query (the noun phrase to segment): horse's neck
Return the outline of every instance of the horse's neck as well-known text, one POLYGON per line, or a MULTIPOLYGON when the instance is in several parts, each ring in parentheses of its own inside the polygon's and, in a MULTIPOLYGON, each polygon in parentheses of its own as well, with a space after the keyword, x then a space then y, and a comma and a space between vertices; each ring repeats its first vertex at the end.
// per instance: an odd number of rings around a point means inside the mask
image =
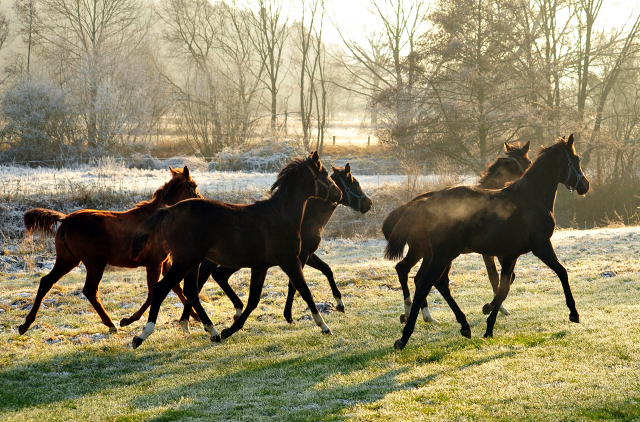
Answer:
POLYGON ((555 151, 540 160, 536 160, 522 178, 524 182, 522 192, 529 197, 535 198, 544 205, 544 209, 553 214, 559 179, 560 168, 559 163, 559 152, 555 151))
POLYGON ((145 216, 149 216, 159 209, 169 204, 164 201, 164 195, 155 195, 154 193, 154 197, 149 201, 145 201, 141 203, 137 204, 137 205, 132 211, 136 211, 140 215, 145 216))
POLYGON ((333 214, 337 206, 326 201, 314 198, 310 198, 307 202, 304 214, 305 225, 311 223, 321 229, 326 225, 333 214))
POLYGON ((282 203, 282 207, 286 218, 291 219, 296 226, 296 227, 300 227, 309 195, 300 187, 295 188, 285 196, 287 198, 282 203))

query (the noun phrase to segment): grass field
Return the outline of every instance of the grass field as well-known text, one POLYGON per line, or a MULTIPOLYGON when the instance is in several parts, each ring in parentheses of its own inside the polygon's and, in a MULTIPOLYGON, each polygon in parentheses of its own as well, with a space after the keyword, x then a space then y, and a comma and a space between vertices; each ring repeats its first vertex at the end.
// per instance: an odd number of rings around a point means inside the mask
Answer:
MULTIPOLYGON (((558 232, 553 239, 558 255, 567 268, 582 323, 570 323, 560 283, 553 273, 531 255, 522 256, 516 268, 517 279, 505 304, 512 315, 498 317, 494 339, 482 340, 486 321, 481 306, 492 297, 480 256, 461 256, 452 270, 453 294, 471 322, 472 339, 462 338, 452 313, 437 292, 429 296, 433 316, 442 323, 430 326, 419 320, 413 337, 401 353, 392 348, 402 329, 398 316, 404 307, 392 263, 382 259, 383 240, 330 240, 321 245, 321 257, 331 264, 344 297, 346 314, 331 312, 324 316, 334 335, 322 336, 299 297, 294 304, 295 325, 288 325, 281 316, 287 282, 280 270, 271 270, 261 303, 240 332, 218 344, 211 343, 199 323, 192 324, 192 335, 184 336, 176 322, 181 310, 174 296, 163 304, 156 332, 137 350, 130 349, 131 338, 141 331, 145 319, 110 335, 81 293, 84 274, 78 269, 53 288, 30 331, 19 337, 16 328, 24 319, 42 273, 0 274, 0 421, 237 421, 504 420, 640 420, 640 265, 640 229, 634 228, 558 232)), ((100 296, 114 321, 131 314, 144 297, 143 271, 105 273, 100 296)), ((219 331, 232 323, 233 307, 212 282, 204 288, 205 306, 219 331)), ((307 268, 306 275, 317 302, 333 302, 328 285, 318 272, 307 268)), ((247 292, 247 271, 231 278, 237 291, 247 292)))

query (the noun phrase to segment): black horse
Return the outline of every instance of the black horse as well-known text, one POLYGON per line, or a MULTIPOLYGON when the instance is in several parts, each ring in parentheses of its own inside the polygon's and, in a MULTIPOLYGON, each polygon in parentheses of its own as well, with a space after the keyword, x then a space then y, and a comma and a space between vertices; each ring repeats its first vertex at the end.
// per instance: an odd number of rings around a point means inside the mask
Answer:
POLYGON ((411 311, 401 339, 395 342, 395 349, 403 349, 414 329, 421 304, 434 284, 451 307, 461 325, 461 333, 468 338, 471 334, 470 327, 464 314, 450 294, 448 274, 452 261, 463 252, 469 251, 502 258, 502 268, 498 291, 491 303, 485 304, 482 311, 488 315, 485 337, 492 337, 498 309, 508 295, 514 267, 519 256, 531 252, 541 260, 557 274, 562 284, 567 305, 570 311, 569 321, 579 322, 579 317, 570 288, 566 270, 558 260, 550 240, 555 228, 554 207, 558 184, 562 183, 571 191, 576 190, 581 196, 589 191, 589 182, 582 172, 579 159, 574 148, 574 138, 572 134, 566 142, 563 138, 552 146, 542 150, 538 157, 521 178, 501 190, 489 190, 460 186, 436 192, 431 196, 416 202, 406 210, 390 236, 386 250, 386 258, 397 259, 402 256, 404 246, 409 240, 420 242, 425 253, 417 278, 417 286, 411 311))
MULTIPOLYGON (((514 145, 508 143, 504 144, 507 157, 497 158, 483 173, 479 182, 476 187, 484 189, 501 189, 509 182, 516 180, 521 177, 526 169, 532 164, 528 156, 530 145, 528 141, 524 146, 514 145)), ((400 322, 405 323, 408 317, 412 304, 408 283, 408 275, 412 268, 423 256, 425 252, 420 247, 421 243, 409 241, 409 246, 407 254, 395 267, 403 291, 405 312, 400 315, 400 322)), ((393 210, 384 221, 382 230, 387 241, 395 226, 405 211, 417 201, 431 196, 434 192, 426 192, 417 196, 411 201, 393 210)), ((493 256, 482 255, 494 294, 498 293, 499 277, 493 256)), ((422 305, 422 311, 424 322, 439 323, 430 314, 426 299, 422 305)), ((504 315, 509 315, 508 309, 501 305, 500 310, 504 315)))
MULTIPOLYGON (((363 191, 358 181, 353 176, 348 162, 344 168, 332 167, 333 172, 331 178, 342 191, 342 198, 336 203, 319 198, 310 198, 307 202, 301 227, 301 251, 299 257, 302 266, 308 265, 320 271, 326 276, 337 304, 336 309, 341 312, 345 310, 341 293, 336 284, 333 273, 329 265, 320 259, 315 253, 321 243, 323 230, 339 204, 347 206, 364 214, 371 209, 373 202, 363 191)), ((241 315, 243 308, 243 303, 229 284, 229 277, 239 270, 236 269, 218 266, 205 259, 200 267, 198 283, 200 290, 210 275, 211 275, 232 302, 236 310, 235 319, 241 315)), ((284 312, 284 317, 289 323, 293 322, 291 311, 296 289, 290 281, 284 312)), ((188 319, 190 308, 187 303, 180 321, 183 331, 188 332, 188 319)))
POLYGON ((301 243, 300 227, 307 200, 311 197, 321 197, 330 202, 338 202, 341 198, 341 191, 329 177, 316 152, 305 159, 296 159, 282 169, 271 189, 273 194, 270 198, 247 205, 235 205, 212 200, 196 199, 184 201, 155 213, 140 226, 133 237, 131 255, 135 258, 140 257, 160 233, 172 257, 172 268, 154 288, 148 321, 141 334, 133 338, 133 348, 138 347, 154 330, 160 306, 172 287, 184 279, 184 292, 190 305, 195 309, 212 341, 220 341, 242 328, 249 315, 258 305, 267 271, 271 266, 278 266, 288 275, 290 280, 306 302, 317 325, 321 327, 323 333, 330 334, 330 330, 319 313, 305 280, 299 258, 301 243), (231 327, 223 330, 220 337, 199 301, 197 280, 199 265, 205 258, 217 264, 233 268, 250 267, 252 273, 247 307, 231 327))

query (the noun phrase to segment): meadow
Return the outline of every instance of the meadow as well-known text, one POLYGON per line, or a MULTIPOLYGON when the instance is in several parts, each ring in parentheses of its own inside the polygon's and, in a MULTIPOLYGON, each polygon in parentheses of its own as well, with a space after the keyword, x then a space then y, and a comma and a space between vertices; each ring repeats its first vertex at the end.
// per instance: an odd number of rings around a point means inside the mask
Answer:
MULTIPOLYGON (((392 263, 381 258, 385 243, 382 239, 327 239, 320 245, 319 256, 332 266, 345 301, 346 314, 334 312, 330 288, 319 271, 304 270, 316 302, 321 304, 333 336, 322 335, 299 296, 293 306, 295 324, 289 326, 281 316, 288 282, 280 270, 271 269, 260 304, 241 331, 219 344, 211 343, 199 323, 192 323, 191 335, 183 335, 177 322, 182 307, 173 295, 162 306, 156 332, 136 351, 130 347, 132 337, 140 332, 147 318, 110 335, 81 292, 85 273, 79 268, 61 280, 48 295, 32 328, 22 337, 15 328, 22 322, 44 272, 32 270, 0 274, 0 421, 298 421, 551 420, 555 421, 640 420, 640 329, 636 323, 640 316, 639 227, 623 228, 557 232, 551 240, 567 270, 582 323, 570 323, 561 286, 556 276, 531 254, 521 257, 516 267, 517 277, 505 305, 512 315, 498 317, 494 338, 484 340, 485 317, 481 312, 482 305, 491 299, 491 291, 480 256, 466 254, 455 261, 451 276, 453 294, 472 325, 472 339, 462 338, 453 314, 436 291, 428 296, 433 315, 441 324, 426 324, 419 318, 414 335, 403 351, 395 351, 392 344, 401 335, 402 296, 392 263)), ((105 272, 100 297, 115 321, 130 314, 145 297, 144 272, 136 270, 105 272)), ((202 294, 205 307, 219 331, 232 323, 233 307, 215 283, 207 283, 202 294)), ((232 284, 246 302, 249 275, 245 269, 231 278, 232 284)))

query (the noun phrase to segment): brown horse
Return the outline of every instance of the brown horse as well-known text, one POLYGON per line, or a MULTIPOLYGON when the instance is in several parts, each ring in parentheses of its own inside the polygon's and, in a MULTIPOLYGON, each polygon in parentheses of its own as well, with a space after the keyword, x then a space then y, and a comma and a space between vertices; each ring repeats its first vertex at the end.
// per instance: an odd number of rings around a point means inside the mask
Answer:
MULTIPOLYGON (((329 202, 319 198, 310 198, 307 202, 301 227, 301 251, 299 257, 302 266, 308 265, 322 272, 328 280, 334 297, 337 303, 336 309, 341 312, 345 310, 341 293, 336 284, 331 268, 315 254, 321 242, 323 230, 339 204, 349 207, 364 214, 369 211, 373 203, 363 191, 358 181, 353 177, 349 162, 344 168, 332 167, 333 172, 331 178, 342 192, 342 198, 336 203, 329 202)), ((228 280, 238 269, 217 266, 206 259, 200 266, 198 285, 200 290, 210 275, 211 275, 233 303, 236 310, 235 319, 241 315, 243 308, 243 303, 230 286, 228 280)), ((288 293, 284 311, 284 317, 289 323, 293 322, 291 313, 293 301, 296 291, 292 283, 289 283, 288 293)), ((180 322, 184 331, 188 333, 188 319, 190 308, 186 303, 184 312, 180 322)))
MULTIPOLYGON (((501 189, 509 182, 518 179, 531 164, 528 154, 530 146, 529 141, 523 146, 504 143, 506 157, 496 159, 483 173, 479 182, 476 187, 484 189, 501 189)), ((409 241, 409 247, 406 256, 395 267, 403 291, 405 311, 400 317, 400 322, 405 323, 409 314, 412 304, 408 283, 408 275, 412 268, 424 256, 424 251, 420 249, 421 243, 409 241)), ((384 221, 382 230, 387 241, 395 226, 405 211, 416 202, 432 195, 434 192, 426 192, 417 196, 411 201, 393 210, 384 221)), ((494 294, 497 293, 499 282, 498 274, 493 256, 482 255, 494 294)), ((422 305, 422 311, 424 322, 439 323, 430 314, 426 299, 422 305)), ((501 305, 500 310, 504 315, 509 315, 508 310, 501 305)))
MULTIPOLYGON (((101 211, 87 209, 76 211, 68 215, 56 211, 39 208, 31 209, 25 213, 24 220, 27 231, 37 230, 52 233, 52 225, 57 222, 61 223, 55 236, 56 260, 52 271, 42 278, 31 310, 25 319, 25 323, 19 326, 19 333, 24 335, 35 319, 42 300, 56 282, 82 262, 86 268, 87 274, 83 292, 112 334, 118 330, 98 298, 98 288, 106 265, 129 268, 146 267, 148 292, 145 303, 131 317, 121 319, 120 326, 126 326, 138 320, 151 303, 151 292, 160 277, 161 272, 169 263, 169 256, 160 243, 153 245, 142 261, 134 261, 129 255, 131 240, 137 227, 157 210, 165 206, 175 204, 182 200, 201 196, 198 192, 196 182, 191 178, 189 170, 186 165, 182 170, 169 168, 173 178, 155 192, 151 200, 138 203, 134 209, 123 212, 101 211)), ((180 287, 176 286, 175 292, 184 304, 185 298, 180 287)))
POLYGON ((329 177, 327 170, 321 164, 318 154, 314 152, 306 159, 296 159, 282 169, 271 189, 273 194, 269 199, 246 205, 237 205, 202 199, 188 200, 158 211, 142 224, 134 236, 131 249, 132 257, 144 256, 147 247, 154 243, 152 239, 161 234, 167 245, 172 257, 172 267, 154 289, 148 322, 140 336, 133 337, 133 347, 137 348, 154 330, 160 306, 170 289, 184 279, 184 291, 190 305, 195 309, 212 341, 220 341, 242 328, 249 315, 258 305, 267 271, 271 266, 279 266, 288 276, 309 307, 316 323, 327 335, 331 332, 319 313, 305 280, 299 258, 301 243, 300 227, 307 200, 311 197, 320 197, 330 202, 338 202, 341 197, 341 191, 329 177), (247 307, 231 327, 223 330, 220 337, 200 302, 197 278, 199 265, 205 259, 230 268, 251 268, 250 290, 247 307))
POLYGON ((448 275, 453 260, 463 252, 468 251, 502 258, 502 268, 498 291, 492 302, 483 306, 483 312, 488 315, 485 337, 491 337, 499 308, 508 295, 515 263, 520 255, 531 252, 553 270, 559 276, 564 292, 570 321, 579 323, 579 317, 570 288, 566 270, 558 260, 550 240, 555 228, 554 207, 558 184, 562 183, 571 191, 576 190, 581 196, 589 191, 589 182, 582 172, 579 159, 574 148, 574 138, 572 134, 567 141, 563 139, 552 146, 542 150, 538 157, 521 178, 501 190, 489 190, 460 186, 435 192, 432 196, 416 202, 406 210, 390 236, 386 250, 386 258, 399 259, 408 240, 421 242, 424 253, 422 264, 417 277, 417 287, 409 316, 401 338, 395 342, 395 349, 402 349, 412 334, 421 305, 434 283, 451 308, 461 326, 461 334, 470 338, 471 332, 465 316, 451 296, 448 275))

